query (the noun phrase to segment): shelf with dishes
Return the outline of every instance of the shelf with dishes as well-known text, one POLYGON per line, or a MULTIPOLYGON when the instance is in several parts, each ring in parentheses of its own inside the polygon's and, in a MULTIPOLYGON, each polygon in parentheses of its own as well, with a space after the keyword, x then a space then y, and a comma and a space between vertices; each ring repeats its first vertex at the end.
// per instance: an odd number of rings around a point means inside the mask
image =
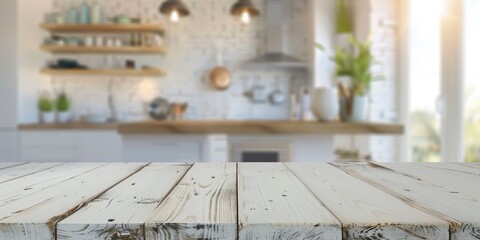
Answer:
POLYGON ((164 70, 155 68, 137 69, 58 69, 46 68, 41 70, 41 73, 46 75, 53 76, 115 76, 138 77, 162 77, 166 75, 166 73, 164 70))
POLYGON ((97 24, 55 24, 47 23, 41 25, 41 28, 47 31, 54 33, 135 33, 155 33, 162 34, 164 33, 164 29, 162 25, 157 23, 142 23, 120 24, 113 23, 97 24))
POLYGON ((166 52, 165 47, 156 46, 146 47, 140 46, 115 46, 111 47, 105 46, 64 46, 48 45, 44 45, 40 48, 46 52, 55 53, 95 53, 116 54, 114 53, 123 54, 165 54, 166 52))

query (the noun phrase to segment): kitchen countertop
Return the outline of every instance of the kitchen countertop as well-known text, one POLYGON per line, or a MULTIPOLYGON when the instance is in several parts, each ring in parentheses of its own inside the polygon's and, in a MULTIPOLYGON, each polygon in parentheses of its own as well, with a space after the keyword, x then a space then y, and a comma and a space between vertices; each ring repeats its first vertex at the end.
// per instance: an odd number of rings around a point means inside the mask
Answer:
POLYGON ((4 199, 0 207, 1 239, 51 239, 58 235, 63 239, 206 239, 262 239, 466 239, 478 239, 480 228, 480 209, 478 181, 480 170, 480 164, 452 163, 323 163, 82 163, 0 163, 0 190, 4 199))
POLYGON ((404 126, 399 124, 375 123, 345 123, 337 122, 329 123, 313 121, 162 121, 147 121, 143 122, 123 123, 98 124, 84 123, 50 124, 23 124, 18 127, 21 130, 117 130, 121 134, 230 134, 234 135, 253 134, 262 134, 266 135, 271 134, 378 134, 382 135, 386 134, 395 135, 399 135, 404 134, 404 126))
POLYGON ((313 121, 190 121, 168 122, 155 122, 151 121, 148 122, 120 124, 118 131, 122 134, 229 134, 233 135, 254 134, 351 134, 388 134, 399 135, 404 133, 404 126, 395 124, 365 123, 342 123, 338 122, 328 123, 313 121))

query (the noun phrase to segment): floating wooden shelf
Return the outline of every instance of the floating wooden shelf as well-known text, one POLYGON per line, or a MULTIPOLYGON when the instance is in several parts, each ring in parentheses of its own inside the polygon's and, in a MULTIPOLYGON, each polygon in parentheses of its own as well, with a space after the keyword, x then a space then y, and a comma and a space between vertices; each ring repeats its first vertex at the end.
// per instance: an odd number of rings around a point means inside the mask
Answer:
POLYGON ((22 124, 18 126, 19 131, 20 130, 116 130, 118 127, 118 123, 105 123, 99 124, 83 122, 74 122, 70 123, 63 123, 41 124, 22 124))
POLYGON ((92 32, 101 33, 107 32, 111 33, 113 32, 119 33, 140 32, 144 32, 163 33, 164 30, 161 24, 106 24, 84 25, 80 25, 58 24, 42 24, 41 27, 45 30, 52 32, 68 32, 75 33, 79 32, 88 33, 92 32))
POLYGON ((365 123, 344 123, 336 122, 328 123, 313 121, 177 121, 179 122, 171 121, 158 122, 148 121, 150 122, 129 123, 121 124, 118 131, 122 134, 231 134, 229 135, 260 134, 266 135, 273 134, 352 134, 394 135, 400 135, 404 134, 404 126, 397 124, 365 123))
POLYGON ((75 75, 84 76, 92 75, 105 76, 128 76, 132 77, 143 76, 164 76, 167 74, 163 70, 159 69, 144 69, 140 70, 120 69, 70 69, 42 69, 40 73, 55 76, 75 75))
POLYGON ((72 46, 41 46, 42 50, 53 53, 106 53, 115 54, 115 53, 122 54, 120 53, 129 54, 165 54, 165 48, 161 47, 94 47, 72 46))

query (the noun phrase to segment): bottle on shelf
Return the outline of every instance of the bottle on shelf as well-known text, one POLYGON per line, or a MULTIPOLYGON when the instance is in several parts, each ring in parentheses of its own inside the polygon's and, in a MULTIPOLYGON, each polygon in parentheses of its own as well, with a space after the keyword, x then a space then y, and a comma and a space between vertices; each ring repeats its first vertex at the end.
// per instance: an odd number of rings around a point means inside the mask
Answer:
POLYGON ((100 3, 96 2, 91 6, 91 11, 90 9, 91 15, 91 24, 101 24, 102 22, 103 17, 102 14, 102 7, 98 4, 100 3))
POLYGON ((79 23, 82 24, 90 24, 90 8, 87 2, 83 2, 80 8, 80 12, 79 23))
POLYGON ((78 24, 79 20, 79 12, 77 6, 73 5, 68 11, 67 22, 67 24, 78 24))

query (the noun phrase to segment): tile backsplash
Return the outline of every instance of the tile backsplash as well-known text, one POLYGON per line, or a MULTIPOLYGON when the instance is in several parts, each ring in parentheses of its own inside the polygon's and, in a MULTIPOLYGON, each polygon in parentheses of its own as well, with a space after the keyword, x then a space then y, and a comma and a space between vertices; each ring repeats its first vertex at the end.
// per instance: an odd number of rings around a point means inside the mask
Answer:
MULTIPOLYGON (((310 80, 308 72, 265 69, 259 70, 249 70, 242 67, 243 63, 263 53, 266 48, 266 37, 265 20, 262 16, 256 19, 248 26, 242 25, 238 19, 230 15, 229 11, 234 1, 224 0, 184 0, 193 15, 175 24, 170 23, 165 16, 160 15, 158 11, 160 0, 104 0, 99 2, 104 9, 108 9, 109 17, 118 14, 125 14, 134 17, 143 17, 149 21, 162 23, 166 27, 165 44, 168 53, 162 56, 138 55, 119 55, 115 57, 111 55, 56 55, 52 58, 71 57, 91 67, 100 67, 111 61, 123 62, 128 59, 136 60, 137 66, 148 65, 166 69, 167 76, 163 78, 116 78, 94 77, 55 77, 51 80, 53 89, 64 89, 73 98, 73 111, 77 116, 92 113, 108 113, 107 97, 109 83, 113 82, 113 89, 117 111, 124 120, 139 120, 147 117, 145 111, 147 103, 157 96, 163 96, 172 101, 189 102, 188 119, 287 119, 289 115, 289 102, 276 106, 267 103, 254 104, 244 94, 256 85, 264 85, 269 92, 279 89, 289 95, 291 83, 308 84, 310 80), (220 63, 230 69, 232 76, 232 86, 225 93, 214 90, 207 81, 209 70, 219 63, 218 54, 224 60, 220 63)), ((288 12, 284 18, 289 37, 286 42, 286 49, 289 54, 307 61, 310 53, 313 49, 309 39, 309 18, 306 13, 310 13, 307 0, 286 1, 288 12)), ((53 0, 54 11, 65 12, 72 6, 81 4, 83 0, 53 0)), ((254 0, 255 4, 263 12, 267 3, 263 0, 254 0)))

